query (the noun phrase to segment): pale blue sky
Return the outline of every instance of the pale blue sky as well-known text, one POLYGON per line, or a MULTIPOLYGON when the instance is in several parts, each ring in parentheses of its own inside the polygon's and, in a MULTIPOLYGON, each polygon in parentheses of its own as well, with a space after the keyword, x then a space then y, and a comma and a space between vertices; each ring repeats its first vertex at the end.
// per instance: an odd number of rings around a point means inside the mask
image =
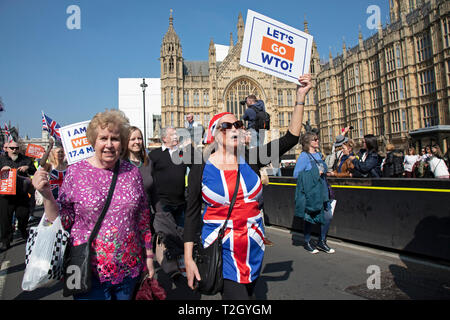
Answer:
POLYGON ((234 1, 202 0, 198 1, 102 0, 0 0, 0 93, 7 111, 0 113, 0 124, 11 121, 12 125, 20 127, 20 136, 41 137, 41 109, 62 126, 90 119, 94 114, 107 108, 117 108, 118 98, 118 77, 141 77, 158 78, 160 70, 159 59, 161 41, 168 27, 169 10, 173 7, 174 27, 180 38, 184 60, 207 60, 209 42, 212 37, 215 43, 228 45, 230 32, 237 38, 236 23, 240 11, 246 20, 247 8, 302 30, 305 15, 309 25, 309 31, 315 38, 321 58, 327 59, 330 47, 334 57, 342 52, 342 43, 344 37, 348 48, 357 45, 359 25, 365 39, 376 32, 367 28, 366 22, 370 15, 365 12, 370 5, 380 6, 383 25, 388 22, 389 9, 387 0, 351 0, 341 1, 329 0, 315 1, 293 0, 266 1, 262 0, 234 1), (81 10, 81 30, 69 30, 65 24, 70 15, 65 12, 70 5, 78 5, 81 10))

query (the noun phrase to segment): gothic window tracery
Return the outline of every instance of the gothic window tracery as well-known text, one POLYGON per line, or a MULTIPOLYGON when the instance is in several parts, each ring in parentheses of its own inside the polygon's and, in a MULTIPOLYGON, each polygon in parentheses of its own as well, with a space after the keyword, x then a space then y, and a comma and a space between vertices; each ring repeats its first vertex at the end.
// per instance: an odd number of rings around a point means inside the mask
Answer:
POLYGON ((225 99, 226 111, 234 114, 238 119, 242 119, 245 111, 246 106, 240 105, 240 101, 244 101, 247 96, 252 95, 256 95, 257 99, 262 99, 261 92, 256 84, 252 81, 248 79, 238 79, 229 87, 225 95, 225 99))

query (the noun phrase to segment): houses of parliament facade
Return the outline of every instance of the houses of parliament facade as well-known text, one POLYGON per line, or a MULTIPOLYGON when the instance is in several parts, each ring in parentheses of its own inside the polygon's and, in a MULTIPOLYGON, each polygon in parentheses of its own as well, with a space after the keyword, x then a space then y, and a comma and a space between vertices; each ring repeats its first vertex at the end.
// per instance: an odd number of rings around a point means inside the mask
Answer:
MULTIPOLYGON (((380 25, 377 33, 364 41, 360 31, 358 45, 350 49, 343 44, 342 53, 335 58, 330 54, 327 62, 320 60, 316 44, 313 44, 310 72, 313 76, 313 87, 306 99, 304 123, 319 129, 323 153, 329 153, 336 137, 345 126, 354 126, 349 134, 359 146, 364 135, 373 134, 380 139, 380 145, 390 142, 403 149, 410 145, 420 147, 418 140, 411 139, 414 132, 431 132, 439 141, 444 152, 448 150, 450 127, 450 2, 443 0, 389 0, 391 23, 384 28, 380 25)), ((238 18, 236 43, 231 33, 228 53, 222 61, 217 60, 215 43, 211 40, 208 53, 208 61, 184 61, 180 39, 174 30, 172 12, 169 19, 169 28, 162 41, 160 58, 161 72, 161 118, 162 126, 184 127, 185 115, 193 112, 195 120, 206 127, 213 114, 228 111, 241 118, 246 109, 238 103, 251 93, 265 101, 267 111, 271 116, 272 131, 265 138, 271 139, 286 132, 291 118, 296 95, 296 84, 263 73, 240 66, 239 62, 245 25, 241 13, 238 18)), ((309 33, 308 24, 304 21, 304 32, 309 33)), ((299 153, 299 147, 292 152, 299 153)))

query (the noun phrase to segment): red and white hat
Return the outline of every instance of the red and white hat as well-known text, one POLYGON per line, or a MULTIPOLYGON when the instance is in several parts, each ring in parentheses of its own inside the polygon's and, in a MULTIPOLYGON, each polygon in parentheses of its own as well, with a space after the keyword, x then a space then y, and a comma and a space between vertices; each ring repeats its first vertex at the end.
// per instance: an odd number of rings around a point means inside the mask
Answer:
POLYGON ((214 142, 214 138, 217 125, 222 117, 229 114, 232 115, 234 115, 232 113, 228 112, 224 112, 216 115, 211 119, 209 123, 207 132, 203 142, 206 144, 210 144, 210 143, 214 142))

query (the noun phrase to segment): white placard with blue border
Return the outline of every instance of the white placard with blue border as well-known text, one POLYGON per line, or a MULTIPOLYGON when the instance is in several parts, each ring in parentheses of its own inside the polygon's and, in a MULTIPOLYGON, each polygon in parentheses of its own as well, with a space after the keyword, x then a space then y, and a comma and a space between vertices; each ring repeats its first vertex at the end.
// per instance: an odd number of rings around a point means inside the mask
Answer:
POLYGON ((253 11, 248 9, 240 60, 240 64, 251 69, 257 70, 277 77, 298 84, 298 78, 302 75, 309 73, 310 64, 313 41, 313 36, 253 11))
POLYGON ((60 133, 62 142, 66 155, 68 164, 70 165, 85 159, 92 157, 94 154, 94 150, 91 144, 87 140, 86 135, 86 131, 90 121, 84 121, 86 122, 81 122, 70 125, 60 128, 60 133))

